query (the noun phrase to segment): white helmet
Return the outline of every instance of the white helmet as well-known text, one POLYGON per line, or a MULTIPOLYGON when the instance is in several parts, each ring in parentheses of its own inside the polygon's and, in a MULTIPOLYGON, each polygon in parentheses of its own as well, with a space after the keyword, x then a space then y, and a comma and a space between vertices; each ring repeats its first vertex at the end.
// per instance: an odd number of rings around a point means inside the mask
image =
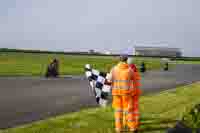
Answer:
POLYGON ((129 57, 127 61, 128 64, 132 64, 133 62, 133 58, 131 57, 129 57))
POLYGON ((90 69, 91 69, 91 65, 90 64, 86 64, 85 67, 85 68, 90 69))

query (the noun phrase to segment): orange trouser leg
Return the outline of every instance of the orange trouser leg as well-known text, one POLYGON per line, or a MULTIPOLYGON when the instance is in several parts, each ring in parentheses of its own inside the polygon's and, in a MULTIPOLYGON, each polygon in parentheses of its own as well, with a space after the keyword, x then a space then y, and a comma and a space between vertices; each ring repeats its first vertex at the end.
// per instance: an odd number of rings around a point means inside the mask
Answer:
POLYGON ((129 129, 133 130, 138 129, 139 125, 139 95, 134 95, 136 96, 114 96, 113 99, 113 106, 115 109, 116 128, 121 128, 127 125, 129 128, 129 129), (124 113, 126 113, 125 117, 124 114, 124 113))
POLYGON ((123 116, 123 112, 118 110, 118 112, 116 109, 115 114, 115 128, 121 130, 123 126, 122 123, 123 116))
POLYGON ((121 130, 123 126, 122 123, 123 117, 122 98, 121 96, 113 96, 113 106, 115 113, 114 117, 115 115, 115 127, 117 130, 121 130))
POLYGON ((129 95, 124 95, 126 96, 122 96, 122 100, 123 114, 123 127, 126 127, 127 125, 127 116, 129 104, 130 100, 131 100, 129 95))
POLYGON ((127 123, 129 128, 132 129, 138 129, 139 125, 139 105, 138 107, 139 97, 137 96, 132 96, 130 103, 129 110, 127 116, 127 123))
POLYGON ((131 100, 131 96, 113 96, 113 107, 115 110, 115 125, 116 129, 121 129, 127 125, 127 115, 129 104, 131 100))
POLYGON ((139 110, 139 97, 137 94, 135 97, 134 95, 133 109, 133 114, 134 120, 136 124, 137 129, 139 125, 139 115, 140 117, 139 110))

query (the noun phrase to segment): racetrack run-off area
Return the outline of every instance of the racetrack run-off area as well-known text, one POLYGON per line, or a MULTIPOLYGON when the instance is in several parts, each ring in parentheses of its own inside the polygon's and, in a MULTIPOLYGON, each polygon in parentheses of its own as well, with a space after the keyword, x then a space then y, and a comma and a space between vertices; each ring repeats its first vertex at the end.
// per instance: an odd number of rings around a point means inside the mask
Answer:
MULTIPOLYGON (((33 121, 43 119, 60 114, 68 112, 77 111, 83 108, 91 107, 96 105, 94 97, 92 93, 89 89, 88 80, 81 76, 76 76, 74 77, 67 77, 56 79, 49 79, 33 77, 34 78, 28 77, 1 77, 0 82, 1 86, 0 91, 0 128, 5 128, 12 127, 33 121)), ((178 65, 173 69, 168 72, 164 72, 154 71, 148 72, 142 75, 142 86, 143 94, 146 94, 154 92, 159 92, 168 89, 173 88, 177 86, 191 83, 195 81, 199 81, 200 77, 200 65, 178 65)))

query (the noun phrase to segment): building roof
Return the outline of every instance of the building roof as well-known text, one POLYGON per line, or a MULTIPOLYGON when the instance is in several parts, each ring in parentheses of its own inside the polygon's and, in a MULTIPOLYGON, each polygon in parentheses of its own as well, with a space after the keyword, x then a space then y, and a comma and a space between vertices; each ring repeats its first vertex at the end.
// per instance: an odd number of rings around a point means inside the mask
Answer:
POLYGON ((176 48, 162 47, 153 47, 139 46, 135 46, 135 48, 134 46, 135 50, 159 50, 170 51, 174 51, 181 52, 181 49, 180 48, 176 48))

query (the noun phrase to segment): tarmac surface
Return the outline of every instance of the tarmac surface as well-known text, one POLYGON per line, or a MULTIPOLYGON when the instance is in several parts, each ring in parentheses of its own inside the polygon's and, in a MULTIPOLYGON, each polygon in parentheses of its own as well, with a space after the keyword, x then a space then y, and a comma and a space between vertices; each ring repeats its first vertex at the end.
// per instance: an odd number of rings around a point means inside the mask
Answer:
MULTIPOLYGON (((70 76, 57 79, 49 79, 34 77, 0 77, 0 128, 4 129, 5 128, 13 127, 27 123, 47 118, 69 112, 77 111, 83 108, 92 107, 97 106, 95 102, 94 96, 90 90, 88 82, 83 76, 75 76, 73 77, 70 76)), ((158 71, 148 72, 142 75, 142 86, 143 94, 147 94, 161 91, 173 88, 180 85, 190 84, 191 83, 200 80, 200 65, 177 65, 177 67, 167 72, 162 71, 158 71)))

